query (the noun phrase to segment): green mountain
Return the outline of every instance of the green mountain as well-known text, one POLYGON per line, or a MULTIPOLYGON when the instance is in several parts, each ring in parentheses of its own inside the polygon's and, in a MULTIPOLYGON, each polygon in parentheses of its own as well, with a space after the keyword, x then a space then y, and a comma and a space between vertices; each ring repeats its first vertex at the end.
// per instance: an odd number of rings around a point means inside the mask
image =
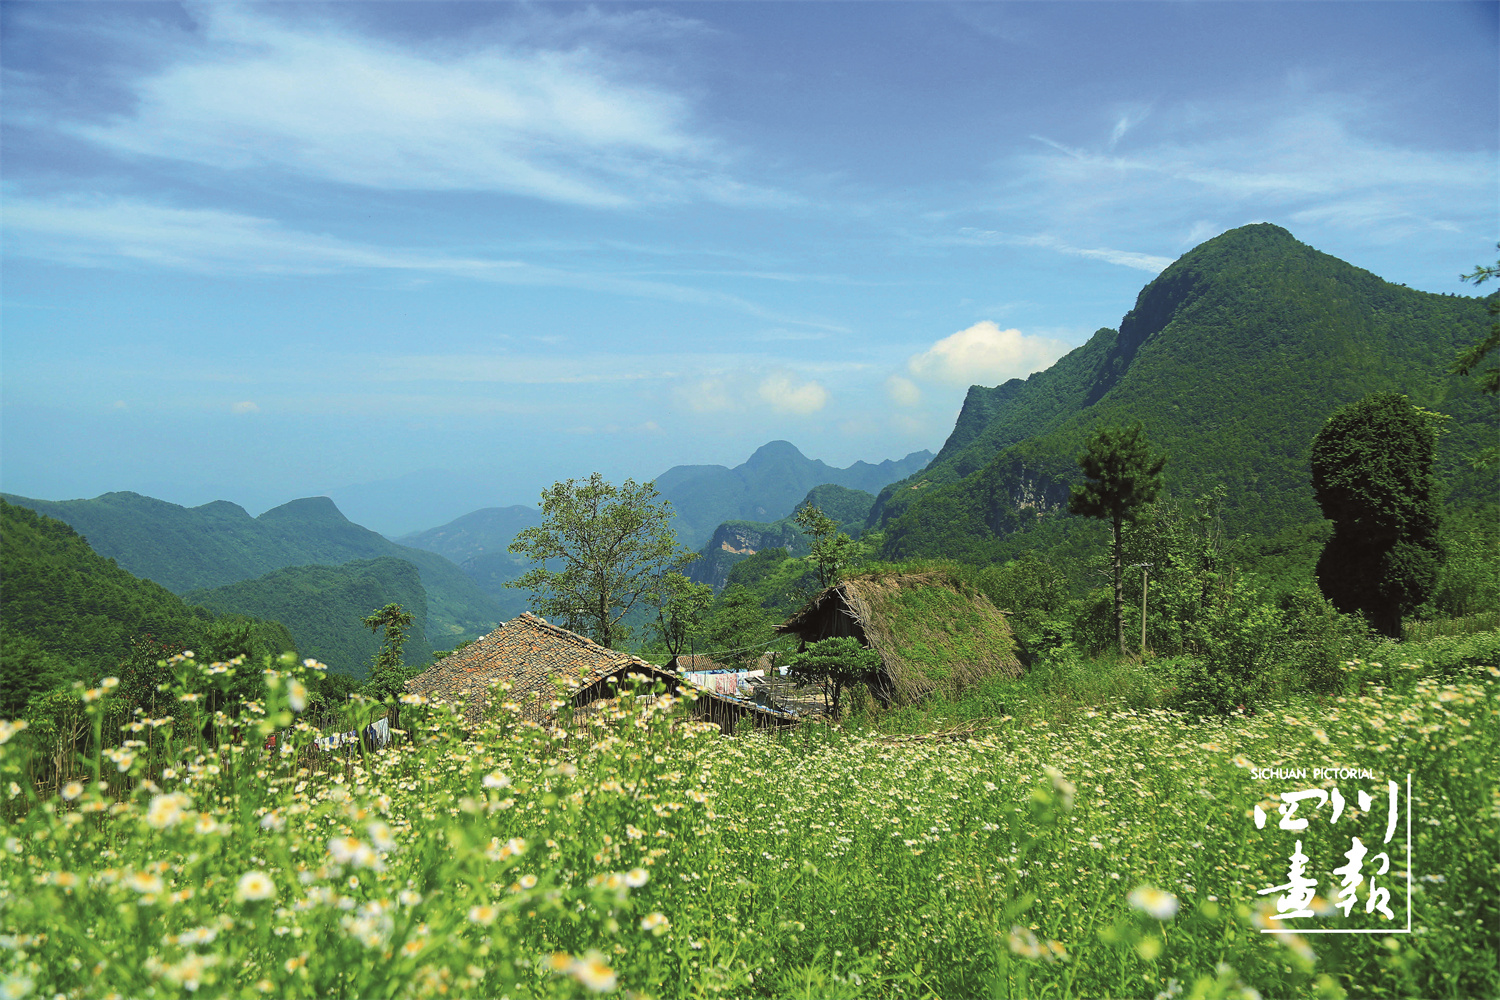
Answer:
POLYGON ((732 469, 721 466, 675 466, 655 479, 657 490, 672 503, 675 514, 674 528, 681 543, 692 549, 703 545, 722 522, 736 520, 771 522, 791 514, 799 501, 815 486, 831 484, 872 493, 921 469, 931 459, 931 452, 915 452, 898 461, 887 460, 876 465, 858 461, 845 469, 832 468, 819 460, 809 460, 793 445, 784 441, 773 441, 759 448, 745 463, 732 469))
POLYGON ((496 553, 509 555, 506 550, 517 534, 525 528, 540 525, 542 520, 540 511, 537 507, 514 506, 485 508, 463 516, 443 526, 402 536, 396 539, 399 544, 440 554, 459 565, 477 556, 496 553))
POLYGON ((406 560, 384 557, 372 560, 356 560, 336 566, 310 565, 282 568, 255 579, 241 581, 221 587, 189 591, 187 599, 215 611, 241 613, 283 622, 303 655, 316 658, 333 669, 361 679, 366 678, 382 638, 362 625, 362 619, 386 604, 396 603, 415 617, 403 651, 407 664, 428 663, 433 650, 427 638, 428 602, 418 568, 406 560))
POLYGON ((95 549, 135 575, 148 578, 179 594, 249 580, 289 566, 338 565, 351 561, 393 557, 416 565, 428 599, 428 638, 443 645, 484 634, 505 618, 503 610, 454 564, 437 553, 404 547, 347 520, 328 497, 298 499, 254 517, 233 503, 217 501, 190 509, 133 493, 115 492, 92 499, 55 502, 7 496, 6 500, 65 522, 89 538, 95 549))
POLYGON ((397 539, 400 544, 440 554, 456 564, 486 594, 494 600, 507 621, 527 609, 527 592, 507 588, 504 584, 523 575, 529 567, 524 558, 508 553, 508 547, 520 530, 542 524, 539 508, 514 505, 508 507, 477 510, 440 527, 403 536, 397 539))
MULTIPOLYGON (((205 649, 205 641, 217 641, 216 627, 227 624, 202 607, 193 607, 157 583, 137 578, 94 551, 83 537, 65 523, 0 500, 0 718, 16 718, 31 694, 77 679, 91 681, 105 675, 120 674, 121 664, 132 658, 134 643, 150 641, 152 647, 205 649)), ((268 651, 296 650, 291 634, 274 622, 248 622, 253 643, 268 651)))
POLYGON ((700 557, 686 568, 685 575, 695 582, 711 584, 716 591, 722 591, 729 582, 732 567, 756 553, 771 548, 784 548, 790 556, 805 556, 811 551, 810 543, 795 521, 795 512, 809 505, 818 507, 848 533, 859 534, 877 499, 869 492, 851 489, 834 484, 825 484, 813 488, 797 505, 792 515, 771 523, 733 520, 722 523, 700 551, 700 557))
POLYGON ((1411 291, 1307 246, 1272 224, 1256 224, 1227 232, 1186 253, 1144 288, 1118 330, 1104 329, 1045 371, 992 388, 972 387, 951 436, 928 468, 882 490, 870 520, 886 529, 883 557, 940 555, 985 560, 1060 541, 1071 519, 1064 517, 1069 484, 1080 477, 1075 461, 1087 436, 1098 424, 1144 423, 1153 446, 1170 454, 1165 481, 1173 492, 1197 494, 1222 483, 1228 492, 1223 518, 1230 534, 1274 535, 1286 528, 1322 520, 1310 487, 1307 452, 1318 429, 1337 407, 1377 390, 1405 393, 1417 404, 1452 416, 1438 450, 1440 470, 1456 503, 1493 497, 1495 477, 1473 470, 1466 460, 1497 434, 1496 408, 1467 380, 1446 374, 1456 350, 1479 339, 1490 323, 1483 299, 1411 291))

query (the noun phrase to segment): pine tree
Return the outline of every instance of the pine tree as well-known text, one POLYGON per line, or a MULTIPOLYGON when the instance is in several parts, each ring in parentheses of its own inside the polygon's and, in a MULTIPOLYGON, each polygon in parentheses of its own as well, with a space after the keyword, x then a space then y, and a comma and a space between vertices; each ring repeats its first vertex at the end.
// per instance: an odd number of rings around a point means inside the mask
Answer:
POLYGON ((1069 509, 1070 513, 1110 520, 1113 533, 1112 553, 1116 636, 1121 656, 1125 654, 1123 599, 1123 557, 1122 530, 1125 523, 1134 521, 1141 507, 1153 501, 1161 488, 1161 474, 1167 460, 1166 454, 1150 456, 1143 426, 1138 423, 1128 428, 1101 427, 1089 440, 1077 462, 1085 474, 1085 482, 1074 486, 1070 494, 1069 509))

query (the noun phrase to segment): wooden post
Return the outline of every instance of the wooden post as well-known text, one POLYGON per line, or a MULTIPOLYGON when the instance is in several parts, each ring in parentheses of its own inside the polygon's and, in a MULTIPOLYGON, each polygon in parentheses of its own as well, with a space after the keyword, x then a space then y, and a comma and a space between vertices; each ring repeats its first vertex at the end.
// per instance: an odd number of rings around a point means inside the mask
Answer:
POLYGON ((1147 604, 1147 590, 1148 584, 1149 566, 1143 565, 1142 621, 1141 644, 1141 656, 1144 661, 1146 654, 1146 632, 1147 622, 1146 618, 1147 604))

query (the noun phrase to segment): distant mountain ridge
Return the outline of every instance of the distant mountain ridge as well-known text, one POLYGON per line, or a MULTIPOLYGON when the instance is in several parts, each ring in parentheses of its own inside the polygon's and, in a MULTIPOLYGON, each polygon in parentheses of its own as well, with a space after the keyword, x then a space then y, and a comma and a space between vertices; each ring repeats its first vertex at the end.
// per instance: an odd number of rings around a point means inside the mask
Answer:
POLYGON ((883 556, 962 555, 969 558, 999 557, 995 545, 1065 511, 1069 483, 1080 478, 1075 459, 1095 426, 1143 421, 1154 448, 1168 452, 1167 484, 1176 491, 1197 494, 1222 483, 1227 491, 1225 518, 1230 531, 1269 535, 1289 526, 1322 520, 1311 493, 1306 457, 1312 439, 1333 409, 1373 391, 1400 391, 1417 404, 1451 415, 1439 447, 1439 464, 1456 497, 1493 495, 1494 478, 1471 470, 1466 460, 1498 432, 1494 407, 1467 381, 1446 372, 1457 349, 1479 340, 1489 323, 1483 299, 1425 293, 1399 286, 1299 242, 1280 226, 1257 224, 1226 232, 1189 251, 1144 287, 1118 330, 1104 329, 1045 371, 995 387, 972 386, 948 442, 925 470, 883 489, 869 520, 887 529, 883 556))
POLYGON ((899 460, 887 460, 875 465, 859 461, 844 469, 833 468, 820 460, 807 459, 792 443, 777 440, 762 446, 743 464, 732 469, 717 465, 675 466, 654 479, 659 493, 673 504, 678 541, 695 550, 710 538, 719 524, 733 520, 772 522, 788 516, 812 488, 827 483, 872 493, 923 468, 933 456, 929 451, 914 452, 899 460))
POLYGON ((717 593, 725 588, 734 565, 767 548, 785 548, 791 557, 805 556, 812 550, 810 541, 794 519, 795 513, 805 506, 816 506, 848 532, 858 535, 875 501, 875 497, 867 491, 849 489, 835 484, 825 484, 813 488, 796 506, 793 514, 772 523, 737 520, 723 522, 699 551, 699 558, 687 566, 684 574, 694 582, 711 584, 717 593))
MULTIPOLYGON (((654 479, 658 492, 673 505, 678 543, 699 550, 727 522, 747 521, 764 526, 788 516, 814 490, 828 485, 872 496, 883 486, 921 468, 932 456, 927 450, 875 464, 860 461, 843 470, 806 457, 790 442, 773 441, 759 448, 744 464, 733 469, 717 465, 675 466, 654 479)), ((457 563, 474 582, 512 616, 526 608, 526 593, 504 587, 505 583, 521 576, 529 565, 507 549, 520 530, 542 523, 538 508, 515 505, 477 510, 438 527, 398 537, 398 543, 440 554, 457 563)), ((717 556, 722 572, 690 568, 689 574, 709 572, 719 587, 731 561, 717 556)), ((778 537, 802 536, 796 528, 774 527, 778 537)))
POLYGON ((94 550, 135 575, 153 581, 178 594, 251 580, 290 566, 339 565, 352 561, 393 557, 416 565, 428 598, 428 638, 443 644, 484 634, 504 619, 503 610, 454 564, 436 553, 401 546, 348 520, 327 496, 293 500, 253 518, 237 504, 219 500, 190 509, 130 492, 114 492, 90 500, 46 501, 6 495, 5 500, 63 521, 85 536, 94 550))

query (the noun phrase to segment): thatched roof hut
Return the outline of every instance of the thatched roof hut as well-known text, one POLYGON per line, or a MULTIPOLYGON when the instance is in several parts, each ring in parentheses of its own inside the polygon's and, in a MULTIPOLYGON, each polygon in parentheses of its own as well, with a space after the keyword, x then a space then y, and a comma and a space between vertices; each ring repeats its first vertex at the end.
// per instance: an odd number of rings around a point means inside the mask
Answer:
POLYGON ((982 594, 967 587, 951 573, 938 569, 912 573, 871 573, 858 575, 824 589, 776 630, 801 637, 803 645, 831 637, 852 636, 879 655, 882 669, 870 689, 883 702, 910 703, 938 690, 950 696, 991 675, 1018 676, 1021 672, 1013 637, 1004 614, 982 594))
POLYGON ((489 634, 441 660, 406 684, 407 691, 438 701, 465 701, 464 716, 467 725, 477 728, 492 697, 519 705, 521 717, 540 723, 551 722, 562 705, 585 706, 595 700, 612 697, 629 674, 665 682, 668 691, 693 700, 694 716, 716 722, 728 730, 745 714, 753 715, 756 726, 785 725, 796 721, 793 715, 707 692, 684 682, 678 674, 631 655, 610 649, 526 612, 489 634), (497 681, 509 684, 508 692, 495 688, 497 681))

